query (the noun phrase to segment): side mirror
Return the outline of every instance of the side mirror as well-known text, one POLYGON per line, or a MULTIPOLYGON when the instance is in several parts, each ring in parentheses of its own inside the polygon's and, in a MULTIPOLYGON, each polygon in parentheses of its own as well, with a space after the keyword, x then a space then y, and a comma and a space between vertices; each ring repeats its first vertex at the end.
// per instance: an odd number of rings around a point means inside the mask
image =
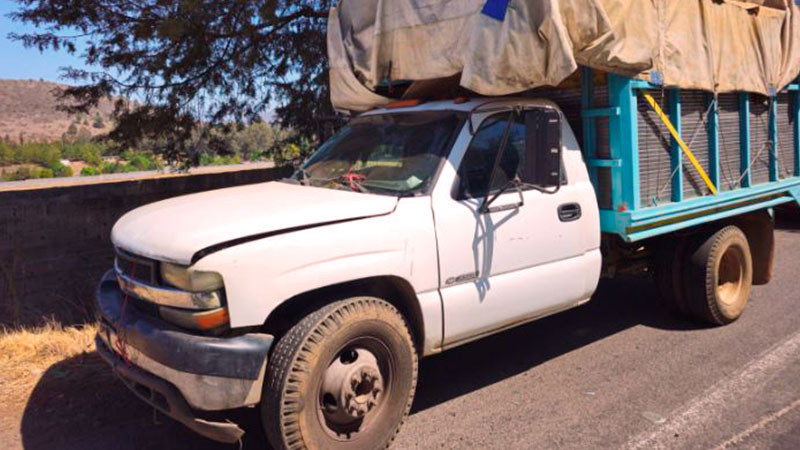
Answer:
POLYGON ((538 108, 526 112, 526 126, 528 134, 526 141, 527 167, 529 178, 535 180, 535 184, 547 192, 556 192, 560 186, 562 178, 562 117, 558 111, 550 108, 538 108))
POLYGON ((543 152, 543 166, 545 186, 560 186, 562 179, 562 118, 560 113, 554 110, 548 108, 545 115, 546 121, 546 145, 543 152))

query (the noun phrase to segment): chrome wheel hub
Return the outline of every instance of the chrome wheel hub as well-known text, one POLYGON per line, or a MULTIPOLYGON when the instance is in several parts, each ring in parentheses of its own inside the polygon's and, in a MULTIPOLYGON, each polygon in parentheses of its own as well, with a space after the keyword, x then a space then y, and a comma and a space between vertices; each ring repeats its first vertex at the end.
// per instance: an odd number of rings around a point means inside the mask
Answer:
POLYGON ((333 424, 347 427, 356 424, 363 419, 380 404, 384 386, 377 359, 373 353, 363 348, 345 349, 330 365, 326 371, 323 380, 321 390, 321 409, 327 421, 333 424))
POLYGON ((740 250, 732 247, 726 250, 723 254, 720 261, 718 271, 717 295, 721 302, 727 305, 732 305, 740 300, 740 294, 743 284, 744 264, 744 256, 740 250))

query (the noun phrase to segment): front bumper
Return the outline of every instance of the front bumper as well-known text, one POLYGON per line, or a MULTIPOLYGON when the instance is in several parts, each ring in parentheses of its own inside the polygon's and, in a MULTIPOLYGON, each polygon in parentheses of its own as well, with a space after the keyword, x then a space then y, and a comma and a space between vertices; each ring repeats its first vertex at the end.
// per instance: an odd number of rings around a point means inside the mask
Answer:
POLYGON ((268 353, 274 337, 264 334, 250 334, 229 338, 194 335, 161 320, 141 312, 124 298, 113 272, 109 271, 102 279, 97 291, 97 299, 100 315, 100 329, 96 338, 98 352, 114 369, 127 386, 143 400, 202 435, 222 442, 236 442, 244 432, 237 426, 227 422, 208 422, 197 417, 192 410, 215 411, 254 405, 260 401, 268 353))

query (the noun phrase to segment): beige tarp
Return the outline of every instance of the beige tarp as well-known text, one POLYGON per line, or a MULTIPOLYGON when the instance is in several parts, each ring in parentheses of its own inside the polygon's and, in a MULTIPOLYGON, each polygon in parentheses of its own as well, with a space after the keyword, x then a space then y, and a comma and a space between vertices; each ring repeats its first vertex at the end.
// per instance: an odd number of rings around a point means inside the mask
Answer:
POLYGON ((643 79, 663 80, 665 86, 721 92, 748 91, 767 95, 785 86, 800 73, 800 8, 791 0, 758 0, 747 2, 728 0, 510 0, 501 21, 482 12, 488 0, 341 0, 339 7, 331 9, 328 36, 332 98, 335 108, 360 112, 390 101, 373 92, 378 84, 387 80, 426 80, 457 76, 462 87, 484 95, 507 95, 546 85, 557 85, 582 65, 643 79))

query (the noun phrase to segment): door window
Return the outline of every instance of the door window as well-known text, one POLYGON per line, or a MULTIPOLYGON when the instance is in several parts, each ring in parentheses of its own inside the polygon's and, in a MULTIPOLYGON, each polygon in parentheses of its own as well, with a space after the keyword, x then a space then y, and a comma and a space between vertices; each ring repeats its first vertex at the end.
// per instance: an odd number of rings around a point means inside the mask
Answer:
POLYGON ((473 138, 458 171, 460 181, 458 195, 459 200, 484 197, 491 191, 499 189, 515 178, 520 170, 524 166, 525 150, 525 126, 524 121, 520 116, 515 114, 509 131, 508 146, 499 165, 491 190, 489 186, 492 177, 491 172, 505 132, 511 112, 493 115, 484 120, 473 138))
POLYGON ((549 134, 554 134, 560 141, 560 121, 556 124, 559 129, 550 124, 553 114, 540 108, 517 113, 510 111, 493 115, 485 119, 475 134, 466 152, 458 171, 459 181, 457 200, 472 198, 481 198, 500 189, 516 178, 523 183, 544 188, 558 185, 558 177, 554 178, 546 163, 546 151, 550 151, 549 134), (493 178, 491 174, 497 153, 500 149, 504 133, 508 125, 509 117, 512 117, 507 146, 493 178))

